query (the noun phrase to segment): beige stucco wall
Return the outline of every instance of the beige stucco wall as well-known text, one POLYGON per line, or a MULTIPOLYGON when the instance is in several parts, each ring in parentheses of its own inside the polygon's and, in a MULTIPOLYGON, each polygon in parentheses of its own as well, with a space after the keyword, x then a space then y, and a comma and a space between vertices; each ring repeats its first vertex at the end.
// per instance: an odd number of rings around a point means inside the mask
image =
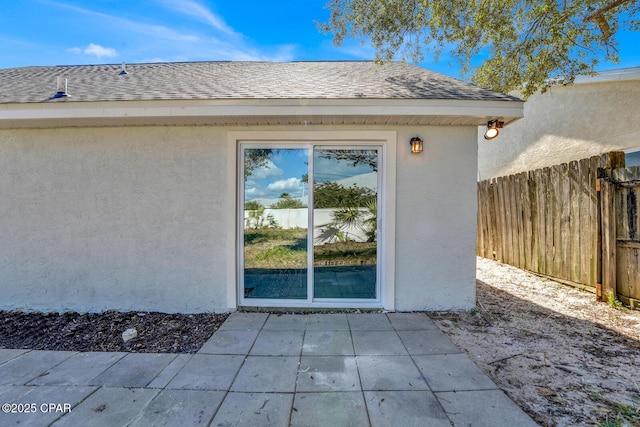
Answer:
POLYGON ((524 106, 524 118, 502 129, 496 139, 487 141, 482 138, 485 129, 481 128, 478 133, 479 147, 479 179, 486 179, 581 159, 612 151, 640 147, 640 78, 626 80, 613 80, 579 83, 569 86, 552 86, 547 93, 532 95, 524 106))
POLYGON ((227 225, 222 221, 225 203, 233 203, 225 188, 227 165, 223 148, 226 141, 224 132, 201 128, 139 128, 128 128, 16 130, 0 132, 0 279, 0 308, 11 309, 99 311, 103 309, 177 311, 198 312, 224 309, 226 280, 229 273, 225 267, 224 238, 227 225))
POLYGON ((400 131, 398 138, 397 173, 396 262, 396 308, 400 310, 426 310, 469 309, 475 306, 475 272, 477 192, 476 182, 477 170, 476 127, 428 127, 400 131), (410 154, 408 140, 417 133, 424 139, 424 152, 420 155, 410 154))
MULTIPOLYGON (((59 311, 143 310, 170 312, 207 312, 233 310, 235 274, 234 255, 235 201, 235 149, 228 147, 228 128, 214 127, 165 127, 74 128, 19 130, 0 130, 0 309, 59 311)), ((475 304, 476 127, 394 128, 334 127, 310 128, 295 128, 310 132, 329 130, 398 130, 397 159, 396 223, 395 246, 395 309, 400 310, 470 308, 475 304), (410 155, 408 139, 418 133, 425 141, 425 153, 410 155)))

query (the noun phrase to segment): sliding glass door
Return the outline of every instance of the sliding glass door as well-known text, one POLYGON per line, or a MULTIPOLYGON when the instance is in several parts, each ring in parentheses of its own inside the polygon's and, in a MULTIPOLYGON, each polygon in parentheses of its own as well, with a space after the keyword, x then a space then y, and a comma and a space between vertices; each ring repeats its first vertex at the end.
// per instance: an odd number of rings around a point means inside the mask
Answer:
POLYGON ((244 286, 243 293, 245 298, 282 300, 291 299, 304 300, 308 299, 308 227, 309 222, 307 173, 308 165, 308 150, 295 148, 289 149, 253 148, 243 148, 244 182, 243 268, 244 286))
POLYGON ((368 149, 315 148, 313 154, 313 232, 314 236, 313 255, 313 298, 376 299, 376 290, 378 211, 378 150, 368 149))
POLYGON ((240 299, 242 305, 309 306, 352 301, 378 301, 380 293, 378 268, 379 248, 379 147, 348 147, 337 145, 317 145, 313 146, 242 144, 240 148, 240 185, 242 221, 240 229, 240 299))

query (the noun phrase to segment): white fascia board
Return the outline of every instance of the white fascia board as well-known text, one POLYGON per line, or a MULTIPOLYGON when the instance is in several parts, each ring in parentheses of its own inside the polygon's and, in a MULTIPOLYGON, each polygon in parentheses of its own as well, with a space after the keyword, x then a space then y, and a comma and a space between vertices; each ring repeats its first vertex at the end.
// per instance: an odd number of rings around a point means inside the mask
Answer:
POLYGON ((257 117, 290 116, 321 116, 325 115, 338 116, 370 116, 374 115, 397 116, 449 116, 502 118, 511 120, 523 117, 523 101, 440 100, 357 100, 315 99, 259 100, 255 100, 177 101, 123 101, 101 102, 77 102, 8 104, 0 105, 0 121, 15 120, 40 120, 137 118, 235 116, 242 117, 253 116, 257 117))
POLYGON ((611 81, 638 80, 640 79, 640 67, 633 67, 631 68, 626 68, 602 71, 592 76, 577 76, 574 81, 574 84, 580 84, 597 83, 611 81))

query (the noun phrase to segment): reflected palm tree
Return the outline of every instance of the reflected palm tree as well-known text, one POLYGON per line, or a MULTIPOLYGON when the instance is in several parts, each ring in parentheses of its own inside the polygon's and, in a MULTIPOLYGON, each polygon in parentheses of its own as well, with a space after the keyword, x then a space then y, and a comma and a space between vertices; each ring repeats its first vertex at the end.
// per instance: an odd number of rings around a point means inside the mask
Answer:
POLYGON ((375 242, 377 238, 377 198, 373 198, 364 203, 364 207, 347 207, 336 210, 331 215, 333 220, 328 224, 320 226, 320 234, 316 238, 316 242, 320 244, 335 242, 358 241, 362 240, 356 234, 363 234, 366 238, 366 242, 375 242), (353 233, 358 230, 361 233, 353 233))

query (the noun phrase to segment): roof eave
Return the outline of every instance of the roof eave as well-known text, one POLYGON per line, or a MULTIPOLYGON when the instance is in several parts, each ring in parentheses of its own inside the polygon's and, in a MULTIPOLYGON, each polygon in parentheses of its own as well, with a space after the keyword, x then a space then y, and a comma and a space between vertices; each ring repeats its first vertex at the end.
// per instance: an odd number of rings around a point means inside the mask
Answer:
POLYGON ((523 100, 464 100, 384 99, 301 99, 250 99, 216 100, 72 102, 0 104, 0 128, 34 128, 100 126, 159 125, 197 125, 350 124, 364 123, 368 124, 471 125, 483 125, 489 119, 497 118, 508 123, 523 117, 523 100))

